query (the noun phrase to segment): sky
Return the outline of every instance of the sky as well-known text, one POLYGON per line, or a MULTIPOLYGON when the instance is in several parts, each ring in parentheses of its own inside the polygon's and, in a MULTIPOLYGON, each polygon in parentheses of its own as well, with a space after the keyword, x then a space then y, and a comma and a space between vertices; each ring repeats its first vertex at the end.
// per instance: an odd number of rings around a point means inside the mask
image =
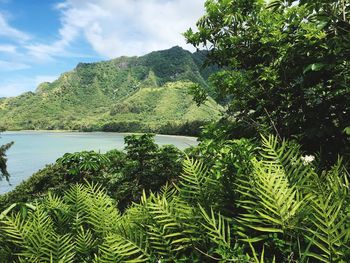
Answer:
POLYGON ((195 23, 204 13, 204 0, 0 0, 0 97, 16 96, 26 91, 34 91, 40 83, 57 79, 61 73, 72 70, 80 62, 92 62, 111 59, 121 56, 140 56, 153 51, 165 49, 178 45, 189 50, 194 49, 186 43, 182 33, 190 27, 195 27, 195 23))

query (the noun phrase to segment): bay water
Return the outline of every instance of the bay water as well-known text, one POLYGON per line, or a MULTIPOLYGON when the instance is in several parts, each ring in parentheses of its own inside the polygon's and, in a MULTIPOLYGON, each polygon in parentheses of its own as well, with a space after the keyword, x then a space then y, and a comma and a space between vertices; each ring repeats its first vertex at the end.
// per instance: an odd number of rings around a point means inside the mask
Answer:
MULTIPOLYGON (((0 195, 11 190, 25 179, 29 177, 34 173, 43 168, 48 164, 55 162, 60 157, 67 152, 71 153, 86 150, 94 150, 103 153, 109 150, 114 149, 123 150, 124 146, 124 137, 128 134, 122 133, 92 132, 91 133, 75 132, 58 132, 36 131, 21 131, 17 132, 5 132, 0 135, 0 145, 13 141, 14 145, 7 151, 8 166, 8 170, 10 174, 10 184, 4 178, 0 183, 0 195)), ((192 137, 156 135, 155 140, 159 145, 172 144, 180 149, 184 149, 190 146, 197 144, 196 138, 192 137)))

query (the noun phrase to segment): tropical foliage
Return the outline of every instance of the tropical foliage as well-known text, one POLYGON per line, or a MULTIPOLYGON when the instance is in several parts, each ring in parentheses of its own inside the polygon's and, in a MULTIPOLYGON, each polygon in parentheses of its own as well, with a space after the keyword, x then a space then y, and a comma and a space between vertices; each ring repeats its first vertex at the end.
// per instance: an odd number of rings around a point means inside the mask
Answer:
MULTIPOLYGON (((298 139, 304 149, 312 153, 319 151, 324 162, 333 162, 339 153, 348 158, 350 147, 349 137, 345 132, 350 125, 350 91, 349 86, 350 66, 349 62, 350 24, 350 1, 313 1, 293 0, 287 1, 235 0, 231 1, 209 0, 205 3, 206 13, 197 23, 197 30, 188 30, 185 34, 187 41, 198 48, 205 46, 209 49, 209 63, 216 64, 224 69, 211 76, 211 80, 218 96, 225 99, 228 104, 227 119, 233 121, 228 132, 236 137, 253 135, 266 130, 282 137, 298 139)), ((201 89, 197 89, 197 102, 206 99, 201 89)))
MULTIPOLYGON (((1 258, 7 262, 187 262, 332 262, 346 262, 350 259, 349 174, 339 161, 330 171, 319 171, 314 164, 300 154, 298 145, 269 136, 263 138, 259 147, 254 147, 247 141, 227 141, 225 153, 237 155, 241 148, 245 148, 242 154, 251 156, 234 174, 223 171, 219 174, 216 166, 189 158, 184 160, 182 173, 178 182, 173 185, 165 185, 159 193, 148 193, 144 192, 140 202, 135 204, 122 213, 116 208, 116 201, 110 198, 105 190, 96 184, 73 185, 61 196, 50 193, 45 197, 29 204, 17 213, 13 205, 1 214, 0 229, 1 258), (226 209, 227 198, 234 202, 235 209, 226 209), (220 191, 226 187, 231 188, 235 195, 220 191)), ((228 160, 226 155, 219 159, 223 164, 228 160)), ((236 168, 241 163, 237 159, 236 168)))
POLYGON ((156 191, 168 181, 176 180, 182 169, 181 165, 183 157, 183 153, 173 146, 169 145, 159 146, 154 142, 154 135, 145 134, 143 135, 131 135, 125 137, 125 151, 112 150, 104 154, 92 151, 88 152, 67 153, 54 163, 39 171, 19 185, 12 191, 0 196, 0 211, 4 210, 13 203, 20 203, 32 201, 39 197, 46 196, 48 191, 58 194, 62 194, 71 184, 78 183, 83 183, 87 180, 102 185, 107 191, 109 195, 118 201, 118 207, 123 210, 130 205, 132 201, 137 201, 141 196, 143 188, 147 191, 152 190, 156 191))
MULTIPOLYGON (((7 170, 7 161, 6 152, 13 144, 13 142, 11 142, 0 146, 0 180, 1 180, 5 177, 6 180, 9 181, 9 174, 7 170)), ((0 134, 3 130, 2 127, 1 129, 0 127, 0 134)))
POLYGON ((17 98, 0 100, 0 119, 11 127, 100 129, 109 131, 138 130, 155 130, 170 133, 193 132, 210 119, 218 119, 220 108, 207 94, 225 105, 227 110, 224 117, 203 129, 198 146, 186 149, 185 154, 172 146, 157 146, 150 134, 126 136, 124 152, 114 150, 104 154, 93 152, 69 153, 36 174, 13 191, 0 197, 0 261, 7 262, 258 262, 342 263, 350 262, 350 176, 348 169, 350 146, 350 96, 349 81, 350 1, 206 0, 206 14, 197 23, 197 30, 188 30, 184 36, 197 48, 207 46, 208 52, 189 53, 177 47, 137 58, 123 58, 95 64, 81 64, 71 73, 64 74, 56 82, 41 85, 35 94, 25 94, 17 98), (213 66, 206 69, 200 68, 206 55, 213 66), (197 109, 195 104, 201 104, 208 98, 206 104, 197 109), (192 102, 188 89, 196 96, 192 102), (62 105, 66 110, 57 114, 62 105), (207 84, 208 76, 214 88, 207 84))

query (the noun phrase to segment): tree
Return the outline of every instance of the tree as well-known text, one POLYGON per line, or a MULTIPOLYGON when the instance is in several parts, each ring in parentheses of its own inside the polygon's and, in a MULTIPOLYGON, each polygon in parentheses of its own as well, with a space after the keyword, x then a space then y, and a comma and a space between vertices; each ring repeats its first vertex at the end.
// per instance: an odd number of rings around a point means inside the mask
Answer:
POLYGON ((182 155, 181 151, 171 145, 166 145, 159 147, 155 142, 153 134, 144 134, 140 135, 130 135, 125 137, 125 147, 126 155, 129 161, 127 165, 125 165, 124 173, 127 177, 127 180, 130 181, 130 178, 134 178, 136 186, 140 186, 141 189, 151 190, 155 191, 159 190, 161 186, 165 184, 166 182, 176 178, 181 171, 182 155))
MULTIPOLYGON (((0 147, 0 180, 5 177, 6 180, 9 181, 9 176, 10 176, 7 170, 7 163, 6 152, 13 144, 13 142, 12 142, 5 144, 1 146, 0 147)), ((0 132, 1 132, 5 131, 1 128, 0 127, 0 132)))
MULTIPOLYGON (((211 81, 219 96, 229 100, 227 118, 235 121, 235 131, 229 130, 230 134, 237 136, 268 129, 282 137, 299 139, 305 150, 311 152, 320 151, 323 160, 330 160, 337 157, 337 153, 348 154, 350 147, 349 137, 345 132, 350 125, 350 89, 349 85, 350 75, 350 5, 349 1, 332 0, 314 1, 286 1, 278 0, 267 3, 261 0, 208 0, 205 5, 206 13, 197 23, 197 33, 190 28, 185 34, 187 41, 199 49, 204 46, 209 49, 208 62, 219 65, 223 70, 213 75, 211 81)), ((203 98, 199 89, 198 93, 203 98)))

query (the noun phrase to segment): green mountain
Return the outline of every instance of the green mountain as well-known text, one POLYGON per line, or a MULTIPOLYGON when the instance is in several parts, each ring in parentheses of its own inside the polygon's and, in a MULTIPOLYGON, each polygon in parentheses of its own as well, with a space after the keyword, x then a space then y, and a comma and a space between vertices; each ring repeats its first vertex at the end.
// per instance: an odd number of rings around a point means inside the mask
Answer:
POLYGON ((4 98, 0 100, 0 126, 4 127, 9 130, 26 129, 57 129, 154 132, 173 133, 188 133, 204 122, 217 118, 219 114, 219 106, 211 99, 204 105, 197 107, 188 91, 191 84, 196 83, 207 87, 207 78, 215 68, 207 68, 203 71, 202 66, 205 56, 202 52, 191 53, 179 47, 174 47, 167 50, 153 52, 141 57, 122 57, 98 63, 80 63, 72 72, 63 73, 54 83, 41 83, 35 92, 28 92, 14 98, 4 98))

